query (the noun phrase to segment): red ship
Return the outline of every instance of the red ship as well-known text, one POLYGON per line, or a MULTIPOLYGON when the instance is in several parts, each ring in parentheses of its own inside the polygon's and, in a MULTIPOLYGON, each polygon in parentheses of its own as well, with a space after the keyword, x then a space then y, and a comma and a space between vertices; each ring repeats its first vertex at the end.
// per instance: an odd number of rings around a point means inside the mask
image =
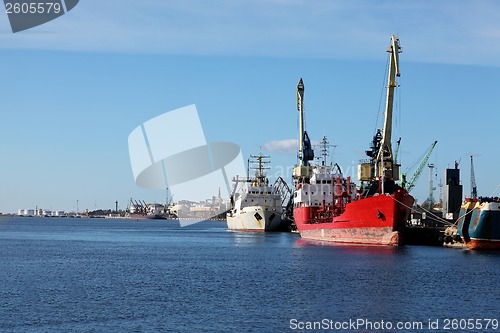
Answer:
POLYGON ((328 141, 323 137, 323 161, 321 165, 311 165, 310 161, 314 160, 314 153, 307 133, 304 129, 303 112, 304 85, 301 78, 297 87, 297 102, 299 113, 299 157, 300 163, 294 170, 294 177, 296 184, 293 214, 297 228, 302 238, 323 241, 356 244, 387 245, 402 245, 404 241, 402 235, 415 199, 399 183, 399 164, 394 160, 391 144, 393 100, 394 90, 397 86, 395 79, 399 74, 399 54, 401 50, 398 37, 392 36, 389 49, 390 61, 384 126, 383 131, 378 130, 372 141, 371 150, 367 151, 369 159, 358 166, 358 175, 361 182, 359 190, 349 177, 344 177, 338 165, 327 165, 326 160, 328 141))

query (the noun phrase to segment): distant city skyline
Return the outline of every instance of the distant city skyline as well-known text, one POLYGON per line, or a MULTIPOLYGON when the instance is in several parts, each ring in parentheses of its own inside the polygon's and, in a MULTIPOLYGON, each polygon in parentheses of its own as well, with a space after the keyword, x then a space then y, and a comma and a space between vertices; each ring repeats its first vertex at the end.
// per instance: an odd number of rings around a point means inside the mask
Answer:
MULTIPOLYGON (((334 146, 333 159, 347 175, 357 175, 357 162, 364 157, 376 128, 380 127, 384 109, 386 52, 392 34, 398 34, 402 44, 400 88, 397 96, 393 139, 402 138, 400 154, 403 171, 420 157, 435 139, 438 143, 429 161, 435 165, 434 197, 439 199, 439 181, 443 181, 444 169, 459 161, 464 194, 470 194, 470 155, 474 155, 475 176, 480 196, 500 195, 500 155, 495 152, 492 139, 498 130, 500 103, 497 96, 500 73, 500 4, 495 1, 453 1, 425 2, 359 1, 354 3, 341 1, 291 2, 258 0, 253 2, 153 1, 138 2, 110 0, 105 2, 83 1, 73 10, 55 20, 23 32, 13 34, 6 18, 0 20, 1 80, 0 183, 0 213, 17 213, 18 209, 41 209, 75 211, 78 199, 79 210, 114 209, 116 200, 123 210, 131 198, 154 202, 165 202, 165 191, 142 189, 135 185, 127 147, 127 138, 132 130, 149 119, 174 109, 195 104, 208 142, 234 142, 240 146, 244 160, 261 151, 271 154, 271 176, 287 176, 296 161, 294 142, 298 135, 295 90, 299 78, 304 78, 306 126, 312 140, 319 142, 325 134, 334 146)), ((420 203, 427 199, 429 171, 426 166, 413 193, 420 203)))

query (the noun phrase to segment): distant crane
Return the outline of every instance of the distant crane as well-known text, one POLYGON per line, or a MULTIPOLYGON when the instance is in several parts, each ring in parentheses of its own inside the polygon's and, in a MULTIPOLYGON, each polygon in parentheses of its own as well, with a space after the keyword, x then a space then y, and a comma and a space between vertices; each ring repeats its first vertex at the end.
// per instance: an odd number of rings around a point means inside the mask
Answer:
MULTIPOLYGON (((408 184, 403 184, 407 191, 409 192, 413 189, 425 166, 433 150, 437 143, 437 141, 434 141, 434 142, 430 147, 424 157, 418 168, 411 178, 407 183, 408 184)), ((403 175, 403 179, 405 179, 407 175, 403 175)))
POLYGON ((473 155, 470 156, 471 162, 470 181, 471 193, 471 197, 472 199, 476 199, 477 197, 477 188, 475 178, 473 160, 473 155))

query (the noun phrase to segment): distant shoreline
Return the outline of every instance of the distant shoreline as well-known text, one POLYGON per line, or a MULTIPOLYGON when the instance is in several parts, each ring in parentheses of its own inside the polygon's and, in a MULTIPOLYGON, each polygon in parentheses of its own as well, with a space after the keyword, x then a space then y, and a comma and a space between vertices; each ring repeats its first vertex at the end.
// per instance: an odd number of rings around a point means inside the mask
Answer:
MULTIPOLYGON (((57 218, 61 219, 63 218, 70 219, 77 218, 76 216, 69 215, 67 216, 25 216, 12 213, 0 213, 0 217, 9 217, 32 218, 50 218, 48 219, 57 218)), ((109 219, 119 219, 142 220, 154 220, 156 219, 140 218, 133 218, 122 216, 106 216, 92 215, 88 216, 82 215, 78 217, 79 218, 92 219, 98 218, 109 219)), ((162 220, 179 221, 177 220, 186 221, 199 220, 199 218, 181 218, 179 219, 157 219, 162 220)), ((224 218, 209 218, 202 221, 219 221, 224 222, 227 220, 224 218)))

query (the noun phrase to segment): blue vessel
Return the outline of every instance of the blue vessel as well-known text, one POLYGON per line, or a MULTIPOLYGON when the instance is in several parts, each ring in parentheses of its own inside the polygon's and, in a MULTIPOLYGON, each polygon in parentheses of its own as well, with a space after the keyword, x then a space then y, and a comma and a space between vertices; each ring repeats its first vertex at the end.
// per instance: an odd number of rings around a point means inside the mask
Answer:
POLYGON ((477 199, 466 199, 466 202, 461 206, 460 215, 458 223, 458 233, 467 247, 474 250, 477 249, 500 250, 500 198, 485 198, 481 197, 477 199))

